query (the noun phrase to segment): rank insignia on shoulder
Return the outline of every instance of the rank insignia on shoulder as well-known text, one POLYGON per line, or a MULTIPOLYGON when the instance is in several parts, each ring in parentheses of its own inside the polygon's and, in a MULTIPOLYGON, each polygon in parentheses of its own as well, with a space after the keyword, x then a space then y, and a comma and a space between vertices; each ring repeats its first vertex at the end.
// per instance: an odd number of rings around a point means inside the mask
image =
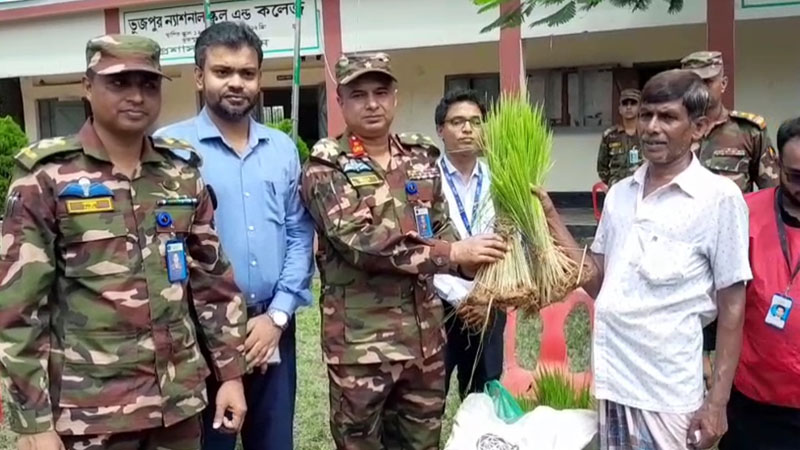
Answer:
POLYGON ((374 173, 370 173, 366 174, 362 174, 350 176, 348 177, 350 181, 354 187, 358 187, 383 184, 383 180, 374 173))
POLYGON ((434 179, 439 178, 440 174, 438 168, 427 168, 429 169, 415 170, 411 170, 407 171, 407 178, 411 180, 417 180, 434 179))
POLYGON ((81 214, 114 211, 113 199, 109 196, 104 198, 98 198, 74 200, 68 200, 66 203, 66 209, 69 214, 81 214))
POLYGON ((746 112, 738 111, 731 111, 730 114, 731 116, 745 120, 755 125, 762 130, 766 129, 766 121, 763 117, 759 115, 746 112))
POLYGON ((371 172, 374 170, 368 164, 363 161, 356 159, 350 159, 343 165, 343 171, 346 173, 352 173, 371 172))
POLYGON ((82 177, 77 182, 69 183, 59 194, 59 198, 88 198, 109 197, 113 197, 113 191, 102 183, 93 183, 88 178, 82 177))

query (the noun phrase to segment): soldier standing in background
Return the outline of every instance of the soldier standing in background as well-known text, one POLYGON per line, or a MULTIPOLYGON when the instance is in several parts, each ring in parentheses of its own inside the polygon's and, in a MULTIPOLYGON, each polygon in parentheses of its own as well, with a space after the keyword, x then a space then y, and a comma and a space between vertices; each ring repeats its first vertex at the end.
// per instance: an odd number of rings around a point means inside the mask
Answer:
POLYGON ((339 101, 347 127, 345 134, 336 139, 323 139, 315 145, 303 173, 301 194, 315 222, 319 238, 317 261, 321 276, 322 346, 330 382, 331 431, 338 449, 379 450, 383 448, 425 450, 438 449, 444 402, 444 333, 441 301, 435 296, 432 284, 433 273, 474 273, 478 265, 501 259, 506 249, 500 237, 485 234, 457 242, 454 230, 449 221, 436 162, 439 152, 428 138, 418 135, 397 135, 389 133, 396 105, 396 81, 387 55, 381 53, 341 58, 336 65, 339 101))
POLYGON ((767 124, 763 117, 749 113, 727 110, 722 102, 722 97, 727 87, 728 80, 724 72, 722 56, 720 52, 705 51, 693 53, 682 60, 682 67, 699 75, 707 85, 710 95, 709 109, 706 114, 710 123, 709 130, 696 153, 702 165, 713 172, 730 178, 737 184, 743 193, 753 192, 755 184, 760 188, 775 187, 778 183, 778 161, 767 132, 767 124))
POLYGON ((633 174, 643 161, 641 155, 639 137, 637 131, 637 121, 641 96, 641 92, 636 89, 626 89, 621 92, 620 98, 619 113, 622 118, 622 124, 614 126, 604 131, 598 154, 597 171, 600 178, 609 188, 615 183, 633 174))
MULTIPOLYGON (((743 193, 753 192, 755 185, 762 189, 777 186, 779 181, 777 156, 769 138, 765 119, 758 115, 736 111, 728 111, 723 104, 722 97, 727 87, 728 80, 725 75, 722 54, 715 51, 701 51, 690 54, 681 61, 683 69, 691 70, 702 78, 708 87, 710 98, 707 114, 710 124, 705 137, 695 152, 703 166, 715 173, 732 179, 743 193)), ((712 371, 710 352, 716 349, 716 320, 704 328, 704 374, 708 384, 712 371)))
POLYGON ((157 119, 161 106, 160 46, 152 40, 137 36, 109 35, 89 40, 86 51, 87 69, 83 84, 94 115, 75 136, 43 140, 18 152, 18 164, 9 191, 0 252, 0 369, 9 389, 11 429, 20 434, 18 448, 39 450, 128 448, 178 450, 194 450, 200 447, 200 413, 207 404, 204 380, 209 371, 198 347, 198 336, 211 352, 214 373, 223 383, 218 395, 215 427, 238 432, 246 407, 241 379, 244 372, 245 307, 213 226, 213 194, 198 174, 199 158, 185 142, 149 137, 146 133, 157 119))

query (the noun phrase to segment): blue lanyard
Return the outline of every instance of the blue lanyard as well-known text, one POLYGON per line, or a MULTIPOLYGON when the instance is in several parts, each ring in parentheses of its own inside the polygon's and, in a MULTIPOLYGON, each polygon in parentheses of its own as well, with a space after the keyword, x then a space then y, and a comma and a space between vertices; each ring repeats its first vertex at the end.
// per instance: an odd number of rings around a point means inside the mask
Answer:
POLYGON ((455 186, 452 175, 444 166, 444 162, 440 160, 440 165, 452 193, 454 197, 463 223, 469 236, 473 236, 472 229, 472 225, 476 222, 477 218, 478 210, 482 188, 483 175, 482 168, 479 162, 475 161, 478 166, 478 178, 476 190, 472 207, 472 211, 471 220, 467 217, 464 205, 455 186))

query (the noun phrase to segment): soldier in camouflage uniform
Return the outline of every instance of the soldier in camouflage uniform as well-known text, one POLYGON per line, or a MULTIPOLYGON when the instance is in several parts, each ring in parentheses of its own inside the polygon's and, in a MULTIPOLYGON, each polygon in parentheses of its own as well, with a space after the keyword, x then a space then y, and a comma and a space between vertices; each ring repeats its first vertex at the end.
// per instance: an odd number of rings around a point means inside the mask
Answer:
POLYGON ((340 58, 336 66, 339 100, 348 129, 342 136, 317 142, 303 171, 302 196, 313 218, 320 239, 317 259, 322 285, 322 346, 330 382, 331 430, 338 449, 359 450, 399 449, 437 450, 444 405, 444 333, 441 301, 435 297, 432 280, 433 273, 473 273, 477 264, 493 262, 502 257, 506 246, 498 236, 484 235, 457 242, 455 231, 448 219, 436 162, 439 152, 428 138, 418 135, 389 134, 396 103, 396 82, 385 53, 340 58))
POLYGON ((234 415, 220 420, 233 432, 237 431, 246 407, 240 379, 245 369, 243 353, 246 317, 243 300, 234 283, 230 266, 222 254, 213 222, 213 195, 199 175, 199 158, 185 142, 148 137, 146 133, 158 117, 161 101, 160 47, 150 39, 110 34, 87 42, 87 73, 83 83, 94 114, 77 135, 43 140, 18 152, 17 167, 10 187, 0 249, 0 366, 10 402, 9 418, 20 449, 198 449, 200 444, 200 413, 207 404, 204 381, 209 369, 200 353, 198 337, 210 350, 217 378, 228 381, 226 391, 217 398, 218 407, 234 415))
POLYGON ((637 131, 637 121, 642 92, 636 89, 626 89, 621 92, 619 110, 620 115, 623 119, 622 124, 614 126, 604 131, 598 154, 597 169, 599 177, 604 183, 610 187, 615 183, 633 174, 643 161, 641 154, 639 138, 637 131))
POLYGON ((705 81, 710 93, 709 110, 707 114, 710 124, 706 137, 696 152, 702 165, 713 172, 730 178, 739 186, 743 193, 752 192, 755 184, 761 189, 778 185, 778 161, 767 132, 767 125, 763 117, 754 114, 736 111, 728 111, 722 103, 722 96, 727 86, 727 78, 724 73, 722 56, 720 52, 703 51, 691 54, 682 60, 682 67, 698 74, 705 81))
MULTIPOLYGON (((732 179, 744 193, 752 192, 755 185, 762 189, 778 185, 778 160, 768 135, 765 118, 754 114, 736 111, 727 111, 722 102, 722 96, 727 86, 727 78, 724 73, 722 53, 714 51, 702 51, 690 54, 682 60, 682 67, 694 72, 704 79, 710 94, 709 110, 707 114, 710 124, 705 138, 695 151, 702 165, 713 172, 732 179)), ((711 361, 708 353, 716 348, 716 320, 704 329, 704 373, 708 382, 712 372, 711 361)))

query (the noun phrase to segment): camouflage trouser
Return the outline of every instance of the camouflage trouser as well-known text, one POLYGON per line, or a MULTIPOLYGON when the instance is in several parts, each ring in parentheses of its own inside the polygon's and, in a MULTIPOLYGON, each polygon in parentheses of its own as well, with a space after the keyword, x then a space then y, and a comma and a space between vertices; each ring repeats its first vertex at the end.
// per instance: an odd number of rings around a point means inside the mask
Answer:
POLYGON ((445 373, 444 352, 439 352, 428 359, 417 359, 406 361, 359 365, 328 365, 330 384, 331 430, 338 450, 438 450, 445 396, 444 377, 445 373))
POLYGON ((135 432, 99 435, 61 436, 66 450, 198 450, 201 445, 201 429, 200 414, 169 427, 156 428, 135 432))

